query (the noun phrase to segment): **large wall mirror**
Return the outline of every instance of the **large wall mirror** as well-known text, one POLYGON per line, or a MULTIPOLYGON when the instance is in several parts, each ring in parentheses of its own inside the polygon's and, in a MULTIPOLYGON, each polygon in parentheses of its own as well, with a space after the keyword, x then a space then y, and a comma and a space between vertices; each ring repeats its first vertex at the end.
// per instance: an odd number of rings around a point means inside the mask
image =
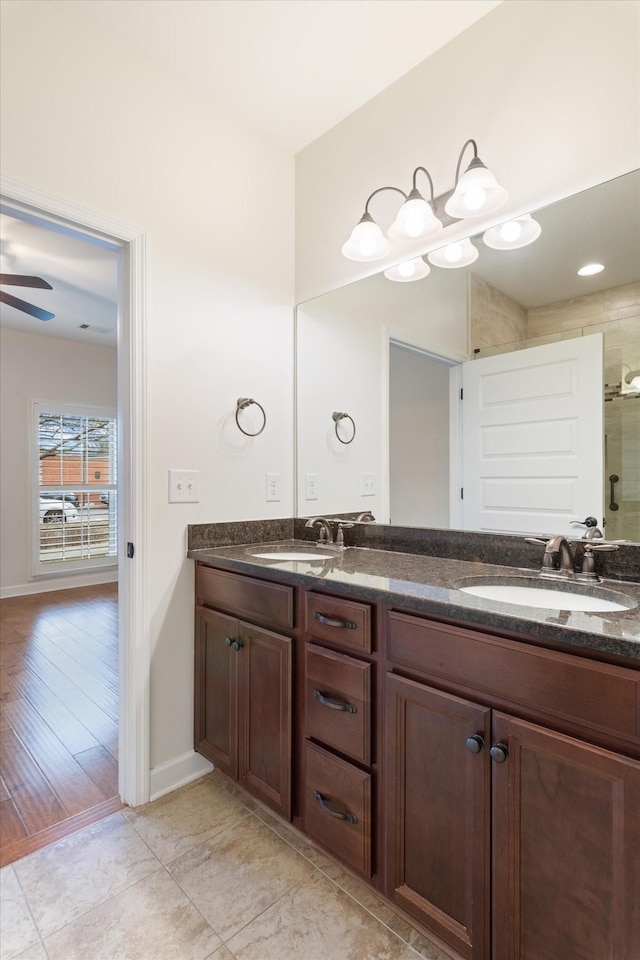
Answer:
MULTIPOLYGON (((601 476, 601 502, 588 511, 606 523, 606 538, 640 542, 640 171, 636 171, 531 213, 542 228, 537 241, 517 249, 500 250, 489 247, 480 235, 471 239, 479 255, 469 267, 442 269, 432 265, 430 275, 414 282, 393 282, 380 273, 299 305, 296 318, 297 436, 297 515, 306 516, 370 511, 378 522, 430 527, 471 527, 458 501, 465 453, 464 402, 458 403, 463 370, 480 361, 516 354, 521 367, 527 351, 582 338, 601 341, 603 374, 596 413, 591 409, 580 441, 581 453, 601 476), (593 262, 605 265, 600 273, 580 277, 578 269, 593 262)), ((553 364, 535 367, 539 380, 553 380, 553 364)), ((526 431, 520 431, 520 459, 535 455, 523 446, 526 431)), ((474 529, 492 529, 480 521, 474 529)), ((558 532, 550 521, 548 532, 558 532)))

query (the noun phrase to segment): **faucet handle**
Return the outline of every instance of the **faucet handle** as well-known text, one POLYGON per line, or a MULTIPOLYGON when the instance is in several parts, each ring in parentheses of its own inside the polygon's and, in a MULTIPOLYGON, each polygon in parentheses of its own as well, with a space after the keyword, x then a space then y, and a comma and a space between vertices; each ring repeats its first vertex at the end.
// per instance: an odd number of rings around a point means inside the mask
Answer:
POLYGON ((344 546, 344 538, 343 529, 347 528, 351 528, 355 525, 351 522, 343 522, 339 521, 337 524, 338 528, 336 539, 336 544, 339 546, 344 546))
POLYGON ((548 541, 544 539, 529 537, 525 537, 525 542, 532 544, 537 544, 546 545, 548 541))

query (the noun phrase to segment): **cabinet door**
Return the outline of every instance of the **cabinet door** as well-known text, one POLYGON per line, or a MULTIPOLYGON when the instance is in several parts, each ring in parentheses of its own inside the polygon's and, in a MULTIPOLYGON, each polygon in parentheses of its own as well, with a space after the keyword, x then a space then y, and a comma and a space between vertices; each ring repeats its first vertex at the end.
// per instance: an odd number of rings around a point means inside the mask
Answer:
POLYGON ((198 606, 196 610, 195 690, 195 749, 209 759, 218 768, 237 780, 238 773, 238 702, 237 689, 238 653, 226 640, 237 641, 239 624, 236 619, 198 606))
POLYGON ((292 643, 290 639, 241 622, 240 627, 240 640, 243 645, 237 656, 240 662, 240 728, 239 779, 244 786, 287 819, 291 818, 292 685, 292 643))
POLYGON ((636 960, 640 955, 640 763, 525 722, 498 713, 494 715, 494 738, 509 750, 505 761, 493 764, 494 907, 493 912, 493 960, 636 960))
POLYGON ((387 865, 387 895, 466 958, 484 960, 488 954, 489 838, 489 767, 488 746, 490 710, 400 677, 388 674, 386 690, 387 722, 385 752, 387 865))

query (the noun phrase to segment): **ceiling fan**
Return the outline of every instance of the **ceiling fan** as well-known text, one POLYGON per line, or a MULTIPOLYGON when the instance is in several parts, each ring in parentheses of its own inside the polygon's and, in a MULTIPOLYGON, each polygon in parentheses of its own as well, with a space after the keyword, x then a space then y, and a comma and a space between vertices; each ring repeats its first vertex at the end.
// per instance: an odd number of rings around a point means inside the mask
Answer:
MULTIPOLYGON (((42 321, 47 321, 54 318, 55 314, 41 308, 16 297, 2 290, 0 294, 0 301, 42 321)), ((40 277, 8 274, 0 274, 0 284, 51 290, 53 286, 40 277)))

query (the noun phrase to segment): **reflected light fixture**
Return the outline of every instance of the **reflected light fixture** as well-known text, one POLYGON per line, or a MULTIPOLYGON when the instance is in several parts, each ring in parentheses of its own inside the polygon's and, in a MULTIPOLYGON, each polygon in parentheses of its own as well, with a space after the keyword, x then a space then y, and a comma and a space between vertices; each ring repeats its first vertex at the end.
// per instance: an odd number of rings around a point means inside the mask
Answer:
POLYGON ((430 263, 436 266, 444 268, 456 268, 466 266, 474 262, 478 257, 478 250, 471 242, 468 237, 462 240, 453 242, 446 246, 432 252, 427 255, 430 263))
MULTIPOLYGON (((342 248, 343 255, 349 259, 360 261, 375 261, 383 258, 390 252, 390 246, 382 231, 369 212, 369 204, 377 194, 389 190, 399 193, 403 198, 403 202, 386 235, 392 240, 407 241, 426 240, 435 236, 443 229, 444 223, 436 214, 436 201, 432 179, 426 167, 420 166, 413 171, 412 188, 408 194, 395 186, 386 186, 374 190, 367 199, 363 215, 342 248), (416 183, 418 173, 423 173, 428 178, 430 190, 430 200, 426 200, 419 191, 416 183)), ((454 219, 476 217, 495 211, 506 202, 508 195, 477 155, 476 140, 467 140, 460 153, 456 169, 455 188, 444 207, 447 217, 454 219), (469 145, 473 146, 474 155, 465 173, 460 177, 460 168, 464 152, 469 145)))
POLYGON ((605 269, 604 265, 599 263, 591 263, 585 265, 579 269, 578 268, 577 274, 580 276, 590 276, 595 275, 601 272, 605 269))
POLYGON ((387 279, 399 282, 409 282, 424 278, 430 273, 430 268, 423 257, 413 259, 402 262, 384 271, 384 275, 387 279))
POLYGON ((483 235, 483 241, 489 247, 500 250, 505 250, 521 248, 535 241, 541 235, 541 225, 532 218, 530 214, 526 214, 520 217, 505 222, 489 229, 483 235))

